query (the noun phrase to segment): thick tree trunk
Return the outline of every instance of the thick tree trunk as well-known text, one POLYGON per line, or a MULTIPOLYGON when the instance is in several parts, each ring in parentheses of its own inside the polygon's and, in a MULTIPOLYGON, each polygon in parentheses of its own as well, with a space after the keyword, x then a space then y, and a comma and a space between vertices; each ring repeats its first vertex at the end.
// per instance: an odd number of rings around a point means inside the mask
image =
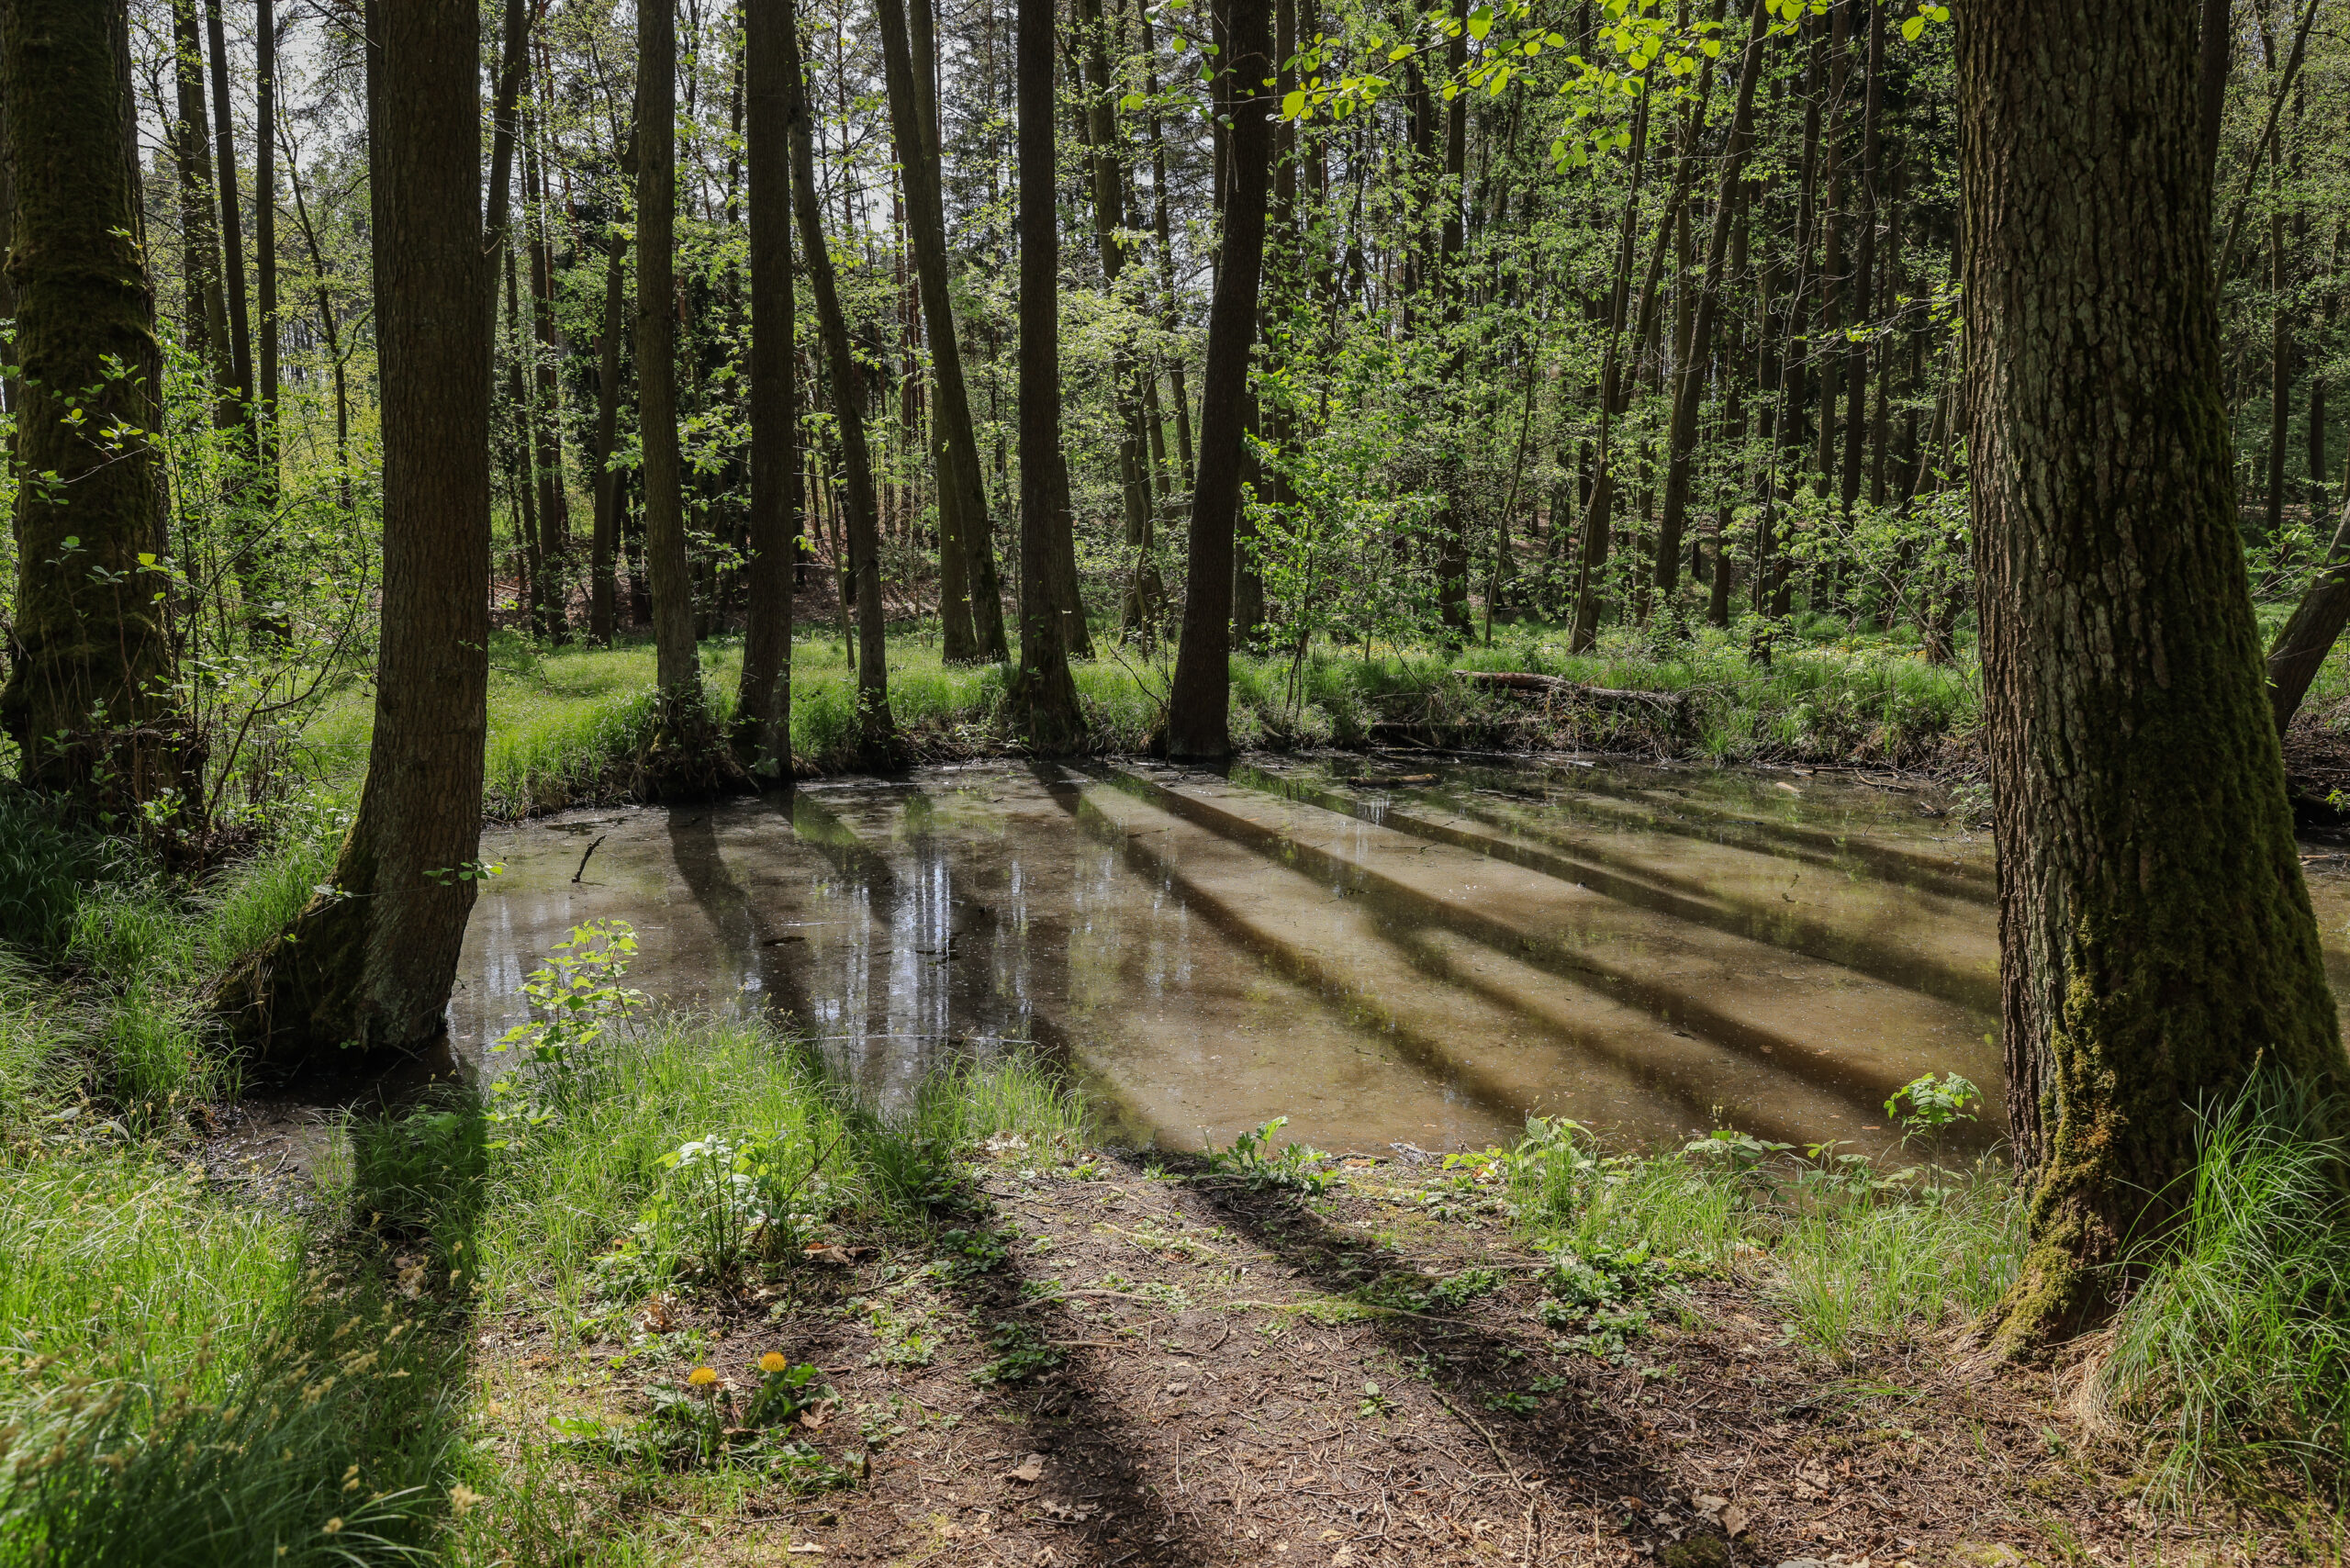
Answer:
POLYGON ((1010 699, 1014 725, 1033 752, 1042 755, 1067 754, 1081 746, 1086 729, 1068 661, 1074 637, 1084 635, 1082 609, 1072 618, 1058 589, 1058 555, 1070 537, 1069 500, 1060 445, 1060 378, 1058 326, 1059 284, 1055 116, 1056 8, 1051 0, 1019 0, 1015 40, 1018 136, 1019 325, 1018 355, 1021 579, 1019 661, 1010 699))
POLYGON ((673 0, 646 0, 638 9, 637 289, 635 326, 639 423, 644 501, 644 554, 650 580, 658 686, 674 701, 698 705, 701 698, 685 524, 675 360, 676 39, 673 0))
POLYGON ((2241 1085, 2256 1065, 2324 1087, 2342 1087, 2344 1060, 2294 841, 2236 529, 2210 241, 2212 196, 2198 108, 2196 13, 2101 0, 2054 10, 2020 0, 1980 0, 1958 11, 1972 502, 1999 871, 2004 1039, 2013 1146, 2031 1180, 2029 1254, 1997 1328, 2002 1346, 2024 1351, 2094 1321, 2110 1305, 2104 1266, 2163 1216, 2193 1158, 2197 1110, 2241 1085))
POLYGON ((748 619, 737 708, 738 743, 755 777, 770 782, 791 777, 789 729, 793 599, 800 508, 794 287, 791 265, 790 53, 781 34, 779 6, 757 2, 745 6, 745 138, 749 185, 751 501, 747 576, 748 619))
POLYGON ((1257 334, 1258 294, 1263 256, 1271 135, 1267 117, 1273 106, 1263 82, 1271 73, 1270 0, 1230 0, 1227 51, 1233 107, 1230 151, 1232 185, 1226 204, 1220 266, 1211 304, 1196 476, 1189 529, 1190 563, 1181 638, 1169 698, 1168 752, 1173 757, 1216 761, 1229 755, 1230 644, 1235 534, 1244 458, 1242 435, 1248 411, 1249 355, 1257 334))
POLYGON ((826 356, 846 497, 846 544, 857 623, 856 660, 860 744, 870 765, 886 765, 895 751, 894 727, 888 699, 884 610, 880 593, 878 513, 864 423, 865 396, 825 239, 815 184, 811 123, 792 5, 781 6, 797 218, 801 249, 826 356))
POLYGON ((344 1047, 411 1048, 440 1033, 477 879, 485 742, 488 577, 490 321, 481 304, 491 289, 480 203, 477 8, 472 0, 374 0, 367 19, 375 326, 381 364, 384 535, 383 610, 375 724, 362 800, 327 891, 316 897, 285 934, 227 978, 217 998, 239 1040, 268 1069, 319 1064, 344 1047))
MULTIPOLYGON (((922 311, 927 330, 935 399, 933 410, 945 458, 939 471, 942 532, 951 523, 954 536, 942 539, 942 552, 957 557, 967 603, 946 617, 946 656, 951 660, 1003 661, 1008 651, 983 465, 979 453, 951 299, 935 115, 926 86, 932 51, 911 44, 903 0, 877 0, 892 128, 906 193, 922 311)), ((930 1, 911 0, 920 12, 930 1)))
POLYGON ((0 692, 0 724, 16 742, 26 783, 69 793, 125 826, 137 823, 136 807, 202 780, 185 778, 170 706, 171 655, 160 610, 165 583, 156 566, 160 465, 150 443, 113 432, 153 431, 160 422, 153 297, 143 268, 139 190, 124 147, 128 84, 118 72, 128 28, 125 0, 16 0, 0 9, 0 98, 8 106, 16 206, 6 264, 17 295, 16 360, 21 368, 16 458, 24 472, 55 474, 56 482, 19 487, 16 514, 17 585, 7 678, 0 692))

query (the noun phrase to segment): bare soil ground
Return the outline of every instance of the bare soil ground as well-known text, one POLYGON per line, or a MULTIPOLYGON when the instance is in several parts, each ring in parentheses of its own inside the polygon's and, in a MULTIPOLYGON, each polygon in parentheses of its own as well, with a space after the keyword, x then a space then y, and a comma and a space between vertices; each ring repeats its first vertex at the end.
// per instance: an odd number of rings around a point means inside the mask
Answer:
POLYGON ((705 1361, 736 1392, 755 1388, 766 1352, 818 1364, 837 1397, 801 1417, 798 1435, 855 1482, 810 1495, 752 1474, 724 1492, 685 1492, 592 1459, 564 1460, 564 1488, 607 1529, 653 1529, 666 1561, 1053 1565, 1560 1563, 1727 1568, 1735 1563, 1870 1565, 2207 1562, 2283 1559, 2298 1549, 2253 1527, 2157 1518, 2131 1497, 2127 1454, 2097 1443, 2064 1414, 2062 1376, 1976 1363, 1956 1344, 1917 1344, 1841 1368, 1790 1344, 1750 1280, 1687 1280, 1650 1301, 1654 1324, 1542 1320, 1539 1259, 1512 1242, 1495 1204, 1460 1173, 1348 1156, 1346 1182, 1318 1198, 1120 1155, 1032 1168, 1016 1148, 980 1171, 969 1213, 929 1249, 830 1248, 773 1286, 656 1297, 625 1342, 561 1345, 535 1316, 489 1325, 481 1348, 490 1450, 517 1465, 556 1421, 627 1419, 705 1361))

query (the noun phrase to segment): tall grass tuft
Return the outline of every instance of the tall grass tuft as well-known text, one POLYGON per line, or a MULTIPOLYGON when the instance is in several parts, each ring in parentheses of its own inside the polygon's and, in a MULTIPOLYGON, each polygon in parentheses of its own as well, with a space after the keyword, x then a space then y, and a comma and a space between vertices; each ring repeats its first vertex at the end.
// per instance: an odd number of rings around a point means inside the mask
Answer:
POLYGON ((2094 1372, 2087 1392, 2095 1405, 2153 1435, 2159 1450, 2147 1484, 2155 1500, 2182 1505, 2215 1484, 2265 1490, 2288 1481, 2338 1495, 2350 1479, 2350 1200, 2343 1187, 2346 1146, 2339 1137, 2312 1129, 2339 1125, 2341 1105, 2321 1105, 2274 1080, 2263 1080, 2202 1117, 2199 1155, 2174 1228, 2138 1245, 2127 1266, 2143 1280, 2116 1318, 2110 1351, 2094 1372))

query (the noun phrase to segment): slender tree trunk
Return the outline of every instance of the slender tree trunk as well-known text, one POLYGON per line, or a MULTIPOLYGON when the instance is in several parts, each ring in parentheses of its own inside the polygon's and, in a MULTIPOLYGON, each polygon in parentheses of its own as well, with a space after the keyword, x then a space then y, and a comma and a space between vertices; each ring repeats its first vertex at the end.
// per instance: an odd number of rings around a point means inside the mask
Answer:
POLYGON ((1869 342, 1864 331, 1869 323, 1880 206, 1878 185, 1885 71, 1885 6, 1874 4, 1868 7, 1868 59, 1863 117, 1859 211, 1859 243, 1851 292, 1852 325, 1863 330, 1853 335, 1846 350, 1845 377, 1847 397, 1841 500, 1849 518, 1860 494, 1864 438, 1868 430, 1865 398, 1869 342))
MULTIPOLYGON (((1457 331, 1463 307, 1464 280, 1460 276, 1464 231, 1461 208, 1465 198, 1467 92, 1456 92, 1445 105, 1443 209, 1438 228, 1438 281, 1441 298, 1440 319, 1457 331)), ((1460 442, 1466 439, 1467 431, 1456 429, 1443 462, 1442 512, 1438 521, 1438 606, 1449 644, 1466 637, 1471 628, 1467 607, 1469 562, 1465 498, 1462 495, 1460 442)), ((1457 82, 1466 65, 1468 0, 1452 0, 1453 23, 1447 51, 1447 77, 1457 82)), ((1449 412, 1458 427, 1465 411, 1458 395, 1464 377, 1465 355, 1457 345, 1447 370, 1449 412)))
POLYGON ((56 475, 56 483, 21 486, 16 509, 17 591, 6 682, 0 689, 0 724, 17 744, 25 783, 66 793, 125 828, 139 823, 138 805, 202 783, 200 767, 185 779, 170 704, 171 654, 161 613, 165 580, 156 563, 161 470, 151 445, 113 432, 152 431, 160 421, 153 297, 144 269, 137 168, 126 156, 128 14, 125 0, 12 0, 0 9, 0 99, 8 106, 15 204, 7 268, 17 291, 16 358, 21 371, 15 458, 25 472, 56 475))
POLYGON ((256 0, 256 60, 257 69, 255 159, 256 356, 258 383, 253 416, 256 429, 261 505, 274 510, 277 502, 281 443, 276 414, 280 387, 277 279, 274 139, 276 76, 276 28, 274 0, 256 0))
POLYGON ((1628 162, 1628 185, 1622 209, 1606 308, 1605 348, 1599 379, 1599 425, 1580 528, 1580 544, 1570 652, 1588 652, 1595 643, 1600 602, 1601 580, 1610 540, 1616 487, 1611 441, 1622 390, 1621 342, 1629 304, 1630 274, 1636 247, 1650 100, 1645 92, 1633 109, 1628 162))
MULTIPOLYGON (((1147 111, 1152 163, 1153 218, 1160 274, 1162 324, 1170 333, 1178 323, 1178 293, 1171 240, 1167 158, 1158 106, 1158 78, 1149 6, 1143 0, 1137 0, 1136 9, 1141 49, 1145 58, 1145 88, 1150 106, 1147 111)), ((1192 436, 1182 356, 1179 353, 1169 356, 1167 370, 1176 421, 1180 468, 1174 478, 1179 485, 1190 485, 1192 458, 1192 436)))
POLYGON ((531 390, 521 364, 527 340, 521 321, 516 259, 510 244, 499 252, 506 289, 506 357, 508 412, 512 423, 507 436, 507 469, 513 499, 513 518, 524 564, 523 580, 518 587, 518 607, 528 606, 525 622, 533 637, 545 638, 550 633, 544 589, 546 575, 542 555, 532 435, 531 390))
POLYGON ((613 223, 606 238, 607 261, 602 327, 598 339, 599 372, 596 436, 593 475, 595 511, 590 569, 590 639, 599 645, 610 646, 618 627, 616 566, 621 533, 621 476, 612 465, 617 439, 623 340, 626 330, 625 261, 629 233, 623 225, 613 223))
POLYGON ((2022 0, 1979 0, 1958 11, 1967 413, 1986 700, 1998 853, 2005 1047, 2012 1142, 2031 1183, 2028 1254, 1996 1334, 2010 1351, 2031 1350, 2109 1310, 2108 1265, 2171 1211, 2194 1157, 2197 1112, 2241 1086, 2255 1067, 2338 1090, 2346 1068, 2294 841, 2236 530, 2210 249, 2211 185, 2198 118, 2195 12, 2098 0, 2054 10, 2022 0))
POLYGON ((2291 360, 2288 299, 2287 225, 2281 210, 2270 217, 2271 295, 2271 416, 2266 458, 2266 537, 2273 542, 2279 537, 2285 498, 2290 406, 2291 360))
POLYGON ((221 292, 219 241, 197 0, 173 0, 178 116, 173 144, 179 176, 188 347, 210 372, 217 392, 229 386, 234 371, 228 362, 228 338, 224 298, 221 292))
MULTIPOLYGON (((951 660, 1002 661, 1009 656, 983 465, 979 453, 951 300, 935 112, 926 89, 931 51, 910 45, 905 9, 909 0, 877 0, 893 130, 906 189, 922 311, 927 326, 935 398, 933 412, 945 458, 939 471, 942 532, 951 524, 953 537, 942 540, 942 554, 957 557, 967 601, 946 615, 946 656, 951 660)), ((910 0, 926 24, 928 0, 910 0)))
POLYGON ((858 626, 856 666, 860 744, 869 762, 881 766, 893 756, 896 743, 888 697, 884 609, 880 594, 878 513, 865 429, 865 396, 824 235, 815 184, 812 131, 793 8, 788 2, 781 8, 795 190, 794 208, 801 248, 827 360, 846 496, 846 545, 858 626))
POLYGON ((1211 306, 1197 468, 1189 532, 1190 566, 1182 632, 1169 698, 1168 752, 1173 757, 1213 760, 1229 756, 1230 645, 1234 543, 1243 463, 1242 433, 1247 416, 1248 358, 1257 335, 1258 295, 1263 255, 1271 135, 1267 117, 1272 106, 1262 80, 1270 74, 1270 0, 1229 0, 1228 45, 1233 123, 1229 133, 1232 185, 1226 205, 1221 260, 1211 306))
POLYGON ((477 6, 471 0, 373 0, 367 20, 375 327, 381 362, 384 498, 383 612, 375 723, 362 799, 327 891, 313 899, 287 933, 228 977, 217 997, 239 1040, 268 1068, 328 1062, 344 1047, 410 1048, 440 1034, 478 879, 488 630, 490 319, 480 305, 491 290, 480 200, 477 6))
POLYGON ((1740 62, 1737 95, 1723 155, 1702 284, 1698 289, 1686 350, 1676 383, 1669 441, 1668 466, 1654 567, 1655 591, 1669 608, 1678 586, 1679 562, 1696 439, 1698 416, 1729 261, 1733 225, 1744 210, 1736 197, 1752 140, 1753 105, 1771 16, 1764 0, 1757 0, 1740 62))
POLYGON ((538 126, 526 120, 522 150, 532 304, 532 338, 536 347, 532 435, 537 482, 541 576, 538 592, 544 633, 558 645, 568 639, 566 560, 570 546, 567 492, 563 471, 562 395, 557 368, 562 350, 554 305, 554 250, 549 241, 538 126))
POLYGON ((644 500, 644 554, 650 578, 658 686, 675 700, 698 705, 701 697, 685 527, 675 359, 676 37, 673 0, 644 0, 638 10, 637 292, 635 333, 640 438, 644 500))
POLYGON ((1055 112, 1056 7, 1052 0, 1018 0, 1015 43, 1018 140, 1019 325, 1018 375, 1021 547, 1020 648, 1011 702, 1016 728, 1034 753, 1066 755, 1082 746, 1086 729, 1068 661, 1074 638, 1084 634, 1081 606, 1073 619, 1057 588, 1058 554, 1070 536, 1069 501, 1060 444, 1060 375, 1058 328, 1059 286, 1055 112))
POLYGON ((233 123, 220 0, 205 0, 213 100, 216 168, 215 188, 219 204, 220 229, 226 258, 224 273, 228 317, 230 378, 235 405, 232 422, 249 431, 253 392, 253 364, 244 261, 241 208, 236 173, 233 123))
POLYGON ((783 7, 754 0, 744 7, 745 147, 748 161, 751 327, 750 378, 751 468, 750 556, 747 570, 748 621, 737 707, 738 738, 755 778, 788 781, 791 776, 789 728, 793 602, 800 508, 794 288, 791 263, 791 53, 782 35, 783 7))

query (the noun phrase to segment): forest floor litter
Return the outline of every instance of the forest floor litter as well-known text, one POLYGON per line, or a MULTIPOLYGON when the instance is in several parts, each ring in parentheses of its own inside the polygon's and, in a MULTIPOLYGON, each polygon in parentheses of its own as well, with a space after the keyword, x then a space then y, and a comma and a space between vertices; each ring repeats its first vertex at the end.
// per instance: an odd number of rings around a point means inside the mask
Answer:
POLYGON ((1651 1285, 1623 1301, 1577 1306, 1545 1295, 1546 1258, 1516 1243, 1479 1169, 1412 1150, 1337 1156, 1325 1193, 1259 1188, 1195 1161, 1127 1153, 1042 1156, 1000 1137, 931 1246, 818 1241, 771 1283, 667 1291, 639 1305, 626 1337, 570 1340, 529 1309, 483 1326, 480 1444, 513 1466, 557 1463, 587 1524, 655 1533, 664 1561, 1053 1565, 1561 1563, 1719 1568, 1744 1562, 1849 1567, 2287 1561, 2309 1551, 2255 1520, 2157 1515, 2132 1495, 2132 1453, 2067 1414, 2068 1376, 1984 1361, 1959 1334, 1913 1341, 1837 1366, 1790 1340, 1754 1277, 1681 1277, 1659 1260, 1599 1260, 1651 1285), (812 1366, 789 1444, 735 1427, 712 1451, 743 1478, 719 1495, 611 1457, 646 1410, 703 1398, 713 1425, 741 1413, 764 1383, 761 1358, 812 1366))

